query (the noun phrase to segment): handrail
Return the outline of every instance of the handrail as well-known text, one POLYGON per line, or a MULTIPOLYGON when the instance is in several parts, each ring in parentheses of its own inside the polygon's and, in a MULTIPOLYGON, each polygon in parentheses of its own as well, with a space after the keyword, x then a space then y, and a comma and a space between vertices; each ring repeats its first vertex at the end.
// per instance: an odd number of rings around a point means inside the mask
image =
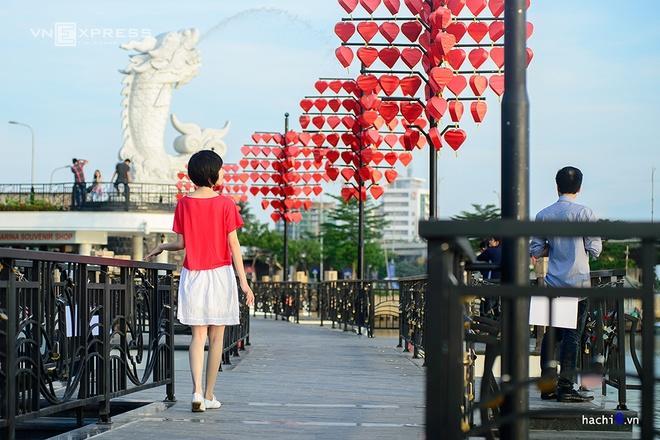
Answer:
POLYGON ((612 239, 641 238, 653 238, 660 237, 660 223, 621 222, 617 221, 582 222, 541 222, 506 220, 496 220, 484 222, 474 221, 452 221, 432 220, 430 221, 420 221, 419 226, 420 235, 429 240, 456 239, 454 238, 492 236, 512 238, 532 236, 569 237, 596 236, 606 237, 612 239))
POLYGON ((0 248, 0 258, 7 258, 19 260, 36 260, 49 262, 74 263, 92 265, 104 265, 116 267, 151 269, 170 271, 174 271, 177 266, 172 264, 148 262, 104 257, 89 256, 65 253, 40 251, 36 251, 8 248, 0 248))

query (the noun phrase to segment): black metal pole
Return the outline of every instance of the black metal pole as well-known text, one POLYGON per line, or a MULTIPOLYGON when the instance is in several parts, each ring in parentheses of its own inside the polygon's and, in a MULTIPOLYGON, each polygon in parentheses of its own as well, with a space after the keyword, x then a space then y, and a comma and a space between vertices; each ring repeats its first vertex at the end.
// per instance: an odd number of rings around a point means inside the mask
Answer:
MULTIPOLYGON (((655 414, 654 406, 655 400, 655 388, 657 383, 655 379, 655 359, 654 355, 655 351, 655 296, 654 287, 656 262, 655 261, 656 252, 654 239, 644 239, 642 243, 642 286, 643 290, 642 297, 642 367, 641 387, 642 391, 641 404, 641 439, 649 440, 655 437, 655 424, 654 420, 655 414)), ((625 344, 621 343, 620 351, 624 350, 625 344)))
MULTIPOLYGON (((358 193, 358 241, 357 268, 356 279, 360 280, 364 280, 364 249, 365 251, 364 236, 365 219, 364 210, 364 202, 362 197, 362 193, 364 188, 364 181, 360 173, 361 168, 363 167, 362 154, 364 147, 362 132, 363 130, 361 126, 360 131, 360 135, 358 136, 359 148, 359 167, 357 171, 358 193)), ((365 110, 361 102, 362 92, 360 92, 358 99, 360 103, 360 113, 363 114, 365 110)), ((363 71, 365 66, 361 64, 361 71, 363 71)))
MULTIPOLYGON (((505 91, 502 102, 501 139, 501 174, 502 218, 523 221, 529 219, 529 104, 526 85, 526 0, 508 0, 505 4, 505 91)), ((512 421, 503 425, 501 429, 501 439, 526 440, 528 436, 528 420, 521 415, 528 409, 528 389, 526 383, 529 360, 529 299, 524 296, 503 301, 502 360, 502 383, 515 386, 505 397, 502 409, 503 417, 514 416, 512 421)), ((528 262, 529 256, 526 237, 503 240, 502 283, 525 287, 529 282, 528 262)))
MULTIPOLYGON (((428 138, 427 141, 429 152, 429 219, 434 219, 438 218, 437 199, 438 186, 437 173, 437 151, 428 138)), ((430 118, 429 123, 430 127, 437 127, 438 123, 435 119, 430 118)))
MULTIPOLYGON (((288 281, 289 277, 288 276, 288 221, 283 217, 284 224, 283 251, 283 274, 282 281, 288 281)), ((285 158, 286 156, 287 138, 286 134, 288 133, 289 129, 289 115, 288 111, 285 115, 285 122, 283 139, 285 150, 285 158)), ((285 204, 284 212, 286 213, 287 209, 285 204)))

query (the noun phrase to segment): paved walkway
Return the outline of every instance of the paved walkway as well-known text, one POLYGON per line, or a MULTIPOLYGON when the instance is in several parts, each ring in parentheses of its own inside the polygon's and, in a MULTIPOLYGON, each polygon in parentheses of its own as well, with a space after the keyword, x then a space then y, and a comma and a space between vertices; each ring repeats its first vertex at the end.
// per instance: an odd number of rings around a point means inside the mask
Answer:
MULTIPOLYGON (((93 437, 104 440, 119 439, 255 439, 264 438, 297 440, 308 439, 423 439, 424 372, 420 362, 401 352, 393 338, 369 338, 314 325, 299 325, 257 317, 251 323, 252 345, 234 364, 219 376, 215 394, 223 403, 222 409, 198 413, 190 413, 191 384, 186 352, 177 352, 176 391, 178 402, 170 408, 155 404, 136 412, 115 417, 112 429, 93 437)), ((131 395, 134 400, 163 400, 164 388, 131 395)))
MULTIPOLYGON (((151 440, 240 439, 285 439, 290 440, 317 439, 424 439, 424 371, 420 361, 396 348, 397 338, 381 336, 374 339, 309 323, 298 325, 257 316, 251 323, 252 345, 220 373, 215 394, 223 403, 222 409, 192 414, 190 406, 191 381, 186 350, 176 351, 176 394, 179 401, 173 405, 164 404, 165 391, 163 387, 125 396, 124 401, 155 402, 133 411, 115 416, 110 427, 93 424, 50 440, 78 440, 92 438, 102 440, 127 439, 151 440)), ((564 431, 532 431, 532 439, 585 438, 631 439, 632 433, 564 431)), ((586 409, 613 408, 613 394, 606 399, 598 398, 592 403, 581 405, 586 409)), ((530 403, 533 408, 547 407, 549 402, 541 402, 536 391, 532 389, 530 403)), ((190 336, 177 336, 177 345, 186 343, 190 336)), ((548 426, 535 429, 556 428, 557 419, 548 426)))

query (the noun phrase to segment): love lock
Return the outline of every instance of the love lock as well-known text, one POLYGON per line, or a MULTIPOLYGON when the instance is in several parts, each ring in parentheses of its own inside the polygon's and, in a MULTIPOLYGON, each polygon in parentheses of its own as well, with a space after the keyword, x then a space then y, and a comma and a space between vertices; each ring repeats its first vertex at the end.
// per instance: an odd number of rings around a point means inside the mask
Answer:
POLYGON ((57 361, 60 359, 59 346, 59 342, 56 342, 54 346, 53 350, 51 354, 51 358, 53 361, 57 361))

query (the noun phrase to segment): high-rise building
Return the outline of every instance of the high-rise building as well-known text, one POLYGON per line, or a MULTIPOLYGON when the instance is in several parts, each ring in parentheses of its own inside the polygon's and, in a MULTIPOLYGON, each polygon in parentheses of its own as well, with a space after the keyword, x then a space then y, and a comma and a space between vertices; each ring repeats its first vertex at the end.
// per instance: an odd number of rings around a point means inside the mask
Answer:
POLYGON ((310 209, 304 213, 301 221, 298 225, 299 233, 301 237, 309 236, 316 237, 321 234, 321 225, 324 221, 328 221, 328 214, 335 206, 335 201, 329 202, 314 201, 310 209))
POLYGON ((418 232, 418 224, 421 219, 428 218, 429 212, 429 192, 425 179, 408 176, 401 177, 386 187, 382 199, 381 211, 388 223, 383 230, 383 240, 387 247, 396 246, 397 243, 406 243, 421 242, 418 232))

